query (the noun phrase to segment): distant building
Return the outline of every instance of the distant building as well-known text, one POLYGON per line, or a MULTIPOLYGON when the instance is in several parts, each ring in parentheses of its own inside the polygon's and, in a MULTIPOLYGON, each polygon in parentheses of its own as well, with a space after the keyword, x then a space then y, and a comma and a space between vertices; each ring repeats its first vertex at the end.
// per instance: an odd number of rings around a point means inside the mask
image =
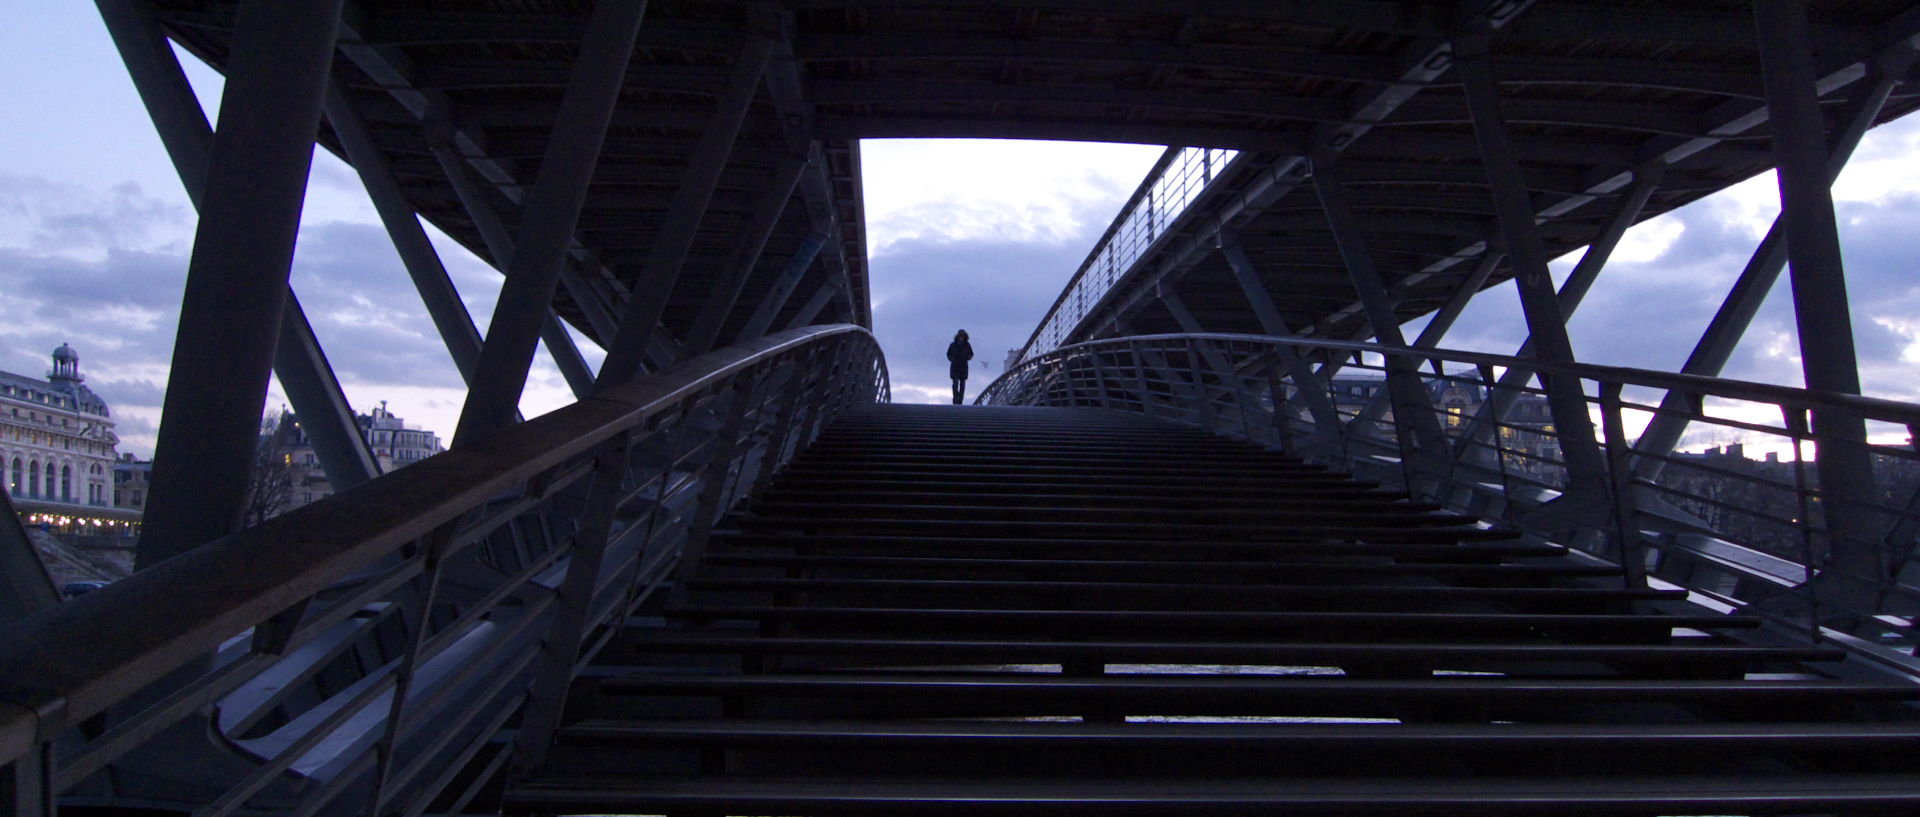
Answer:
POLYGON ((363 434, 379 460, 383 473, 411 464, 445 450, 435 432, 406 426, 403 420, 389 411, 383 400, 379 407, 357 418, 363 434))
POLYGON ((118 441, 106 403, 85 386, 78 369, 78 354, 65 343, 52 353, 53 365, 46 381, 0 371, 0 460, 5 463, 10 498, 74 505, 110 506, 110 474, 118 441))
MULTIPOLYGON (((1502 466, 1510 473, 1534 479, 1549 485, 1558 485, 1565 482, 1559 440, 1555 434, 1550 408, 1545 398, 1535 394, 1522 394, 1515 399, 1500 429, 1499 442, 1502 466)), ((1445 434, 1454 439, 1465 433, 1479 413, 1488 393, 1484 386, 1451 376, 1443 379, 1423 376, 1422 381, 1445 434)), ((1386 400, 1386 379, 1382 376, 1335 377, 1331 385, 1332 399, 1338 412, 1350 420, 1355 417, 1376 399, 1386 400)), ((1394 416, 1389 402, 1380 413, 1378 432, 1386 439, 1392 439, 1394 416)))
POLYGON ((0 371, 0 465, 7 491, 24 523, 63 533, 98 534, 132 530, 140 516, 116 509, 112 499, 113 474, 118 440, 107 403, 85 385, 78 366, 79 355, 66 343, 52 352, 52 366, 45 380, 0 371))
MULTIPOLYGON (((260 466, 256 469, 250 515, 257 521, 325 498, 335 492, 322 467, 312 442, 294 413, 283 410, 278 417, 268 419, 262 426, 260 466)), ((360 432, 372 451, 380 471, 385 473, 414 463, 445 450, 436 432, 408 426, 383 403, 378 408, 355 417, 360 432)))
POLYGON ((113 465, 113 504, 117 507, 143 512, 146 499, 149 492, 152 464, 151 460, 139 460, 132 454, 122 454, 113 465))

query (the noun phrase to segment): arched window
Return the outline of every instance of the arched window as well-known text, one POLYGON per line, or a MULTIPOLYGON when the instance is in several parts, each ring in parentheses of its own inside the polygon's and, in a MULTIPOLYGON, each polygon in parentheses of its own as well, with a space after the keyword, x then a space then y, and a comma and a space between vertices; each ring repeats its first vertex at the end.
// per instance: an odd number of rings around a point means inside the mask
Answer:
POLYGON ((22 474, 22 462, 20 458, 14 457, 11 464, 11 480, 9 484, 9 491, 11 495, 20 495, 22 474))
POLYGON ((60 492, 61 500, 65 502, 74 502, 74 495, 72 489, 72 470, 70 466, 62 466, 61 471, 61 488, 60 492))
POLYGON ((40 475, 39 464, 37 460, 30 460, 28 470, 28 496, 38 497, 40 493, 40 475))

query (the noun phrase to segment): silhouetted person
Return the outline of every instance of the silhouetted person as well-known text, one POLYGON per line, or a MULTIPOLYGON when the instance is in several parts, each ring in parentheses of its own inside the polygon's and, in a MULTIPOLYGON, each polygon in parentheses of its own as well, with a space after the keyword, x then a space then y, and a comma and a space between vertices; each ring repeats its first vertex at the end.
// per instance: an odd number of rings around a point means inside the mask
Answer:
POLYGON ((959 330, 945 353, 950 363, 950 376, 952 380, 953 402, 956 406, 963 402, 966 379, 968 375, 969 363, 974 355, 965 330, 959 330))

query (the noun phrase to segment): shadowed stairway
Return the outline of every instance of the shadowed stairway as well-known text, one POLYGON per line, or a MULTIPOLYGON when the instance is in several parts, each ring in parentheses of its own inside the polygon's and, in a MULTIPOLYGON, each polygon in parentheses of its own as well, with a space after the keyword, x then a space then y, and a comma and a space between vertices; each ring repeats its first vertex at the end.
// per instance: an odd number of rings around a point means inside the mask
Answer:
POLYGON ((1689 607, 1680 591, 1626 589, 1618 571, 1284 456, 1149 419, 1098 410, 877 406, 844 415, 763 494, 731 517, 664 608, 636 620, 576 684, 568 719, 544 765, 505 793, 509 813, 772 814, 1212 814, 1795 813, 1909 808, 1919 788, 1912 686, 1835 680, 1814 671, 1840 658, 1839 650, 1763 640, 1754 619, 1689 607))

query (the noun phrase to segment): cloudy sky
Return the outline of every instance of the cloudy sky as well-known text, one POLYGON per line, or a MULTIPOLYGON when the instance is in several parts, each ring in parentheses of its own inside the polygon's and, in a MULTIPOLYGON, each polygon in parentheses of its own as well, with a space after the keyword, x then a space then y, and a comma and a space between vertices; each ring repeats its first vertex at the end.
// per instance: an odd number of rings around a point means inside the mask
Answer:
MULTIPOLYGON (((113 406, 125 451, 149 455, 166 381, 177 307, 195 216, 90 3, 73 0, 12 0, 0 4, 0 104, 9 112, 0 147, 0 369, 40 376, 51 348, 68 341, 80 351, 87 382, 113 406)), ((998 374, 1006 350, 1018 347, 1160 151, 1161 147, 981 141, 863 143, 875 327, 889 357, 897 401, 945 401, 944 347, 954 329, 967 328, 979 355, 970 385, 976 390, 998 374)), ((292 280, 356 408, 384 402, 410 422, 448 434, 463 397, 459 380, 351 170, 323 152, 316 157, 292 280)), ((1583 360, 1655 368, 1676 369, 1773 215, 1776 197, 1770 175, 1634 229, 1572 323, 1574 343, 1583 360)), ((1920 123, 1903 122, 1874 131, 1836 189, 1867 393, 1920 401, 1920 278, 1911 273, 1909 240, 1920 219, 1920 123)), ((1800 383, 1790 305, 1782 282, 1725 374, 1765 382, 1800 383)), ((1509 354, 1525 335, 1510 285, 1481 296, 1444 344, 1509 354)), ((482 329, 491 312, 500 276, 437 234, 444 261, 482 329)), ((522 410, 538 414, 570 400, 559 374, 545 364, 530 381, 522 410)), ((219 89, 218 76, 187 59, 195 88, 213 111, 219 89)))

